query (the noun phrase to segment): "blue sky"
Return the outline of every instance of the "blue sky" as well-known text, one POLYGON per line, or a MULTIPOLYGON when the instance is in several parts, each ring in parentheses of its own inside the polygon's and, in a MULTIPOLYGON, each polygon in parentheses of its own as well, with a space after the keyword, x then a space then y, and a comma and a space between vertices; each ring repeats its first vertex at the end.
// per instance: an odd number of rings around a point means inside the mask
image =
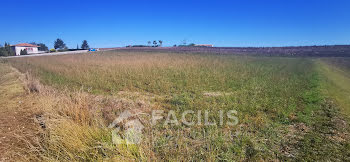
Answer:
POLYGON ((211 1, 203 0, 154 0, 150 1, 142 0, 138 1, 104 0, 95 1, 83 0, 63 0, 59 1, 43 0, 0 0, 0 7, 1 22, 0 27, 0 44, 4 44, 5 41, 14 44, 25 42, 42 42, 52 49, 55 38, 62 38, 70 48, 75 48, 77 44, 81 44, 82 40, 87 39, 91 47, 111 47, 140 44, 147 44, 147 40, 163 40, 165 46, 170 46, 181 43, 185 38, 188 43, 207 44, 213 44, 217 46, 282 46, 340 44, 350 44, 350 0, 232 0, 228 1, 220 0, 211 1))

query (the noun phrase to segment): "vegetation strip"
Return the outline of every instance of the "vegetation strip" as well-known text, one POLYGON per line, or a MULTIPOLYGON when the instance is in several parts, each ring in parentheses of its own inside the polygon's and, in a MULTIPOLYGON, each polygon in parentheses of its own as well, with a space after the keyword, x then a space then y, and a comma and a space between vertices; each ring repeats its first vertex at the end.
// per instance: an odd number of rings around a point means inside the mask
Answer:
MULTIPOLYGON (((317 63, 310 58, 245 57, 204 54, 144 53, 123 53, 110 51, 87 55, 61 56, 10 59, 6 62, 34 78, 26 77, 30 84, 26 84, 32 95, 37 96, 42 111, 38 127, 45 130, 40 138, 40 147, 31 150, 34 159, 85 160, 165 160, 169 161, 208 160, 287 160, 349 160, 349 145, 348 140, 349 126, 337 108, 324 93, 324 79, 317 63), (238 112, 239 124, 234 127, 217 125, 213 126, 196 125, 191 127, 184 125, 165 126, 161 123, 154 126, 147 124, 148 116, 140 116, 139 120, 145 125, 143 142, 138 145, 114 144, 112 138, 112 129, 106 128, 123 110, 136 110, 146 113, 152 110, 174 111, 178 119, 185 110, 209 111, 209 120, 220 121, 216 113, 221 110, 228 111, 233 109, 238 112), (35 79, 40 79, 40 85, 35 79)), ((198 122, 194 116, 189 116, 193 121, 198 122)))

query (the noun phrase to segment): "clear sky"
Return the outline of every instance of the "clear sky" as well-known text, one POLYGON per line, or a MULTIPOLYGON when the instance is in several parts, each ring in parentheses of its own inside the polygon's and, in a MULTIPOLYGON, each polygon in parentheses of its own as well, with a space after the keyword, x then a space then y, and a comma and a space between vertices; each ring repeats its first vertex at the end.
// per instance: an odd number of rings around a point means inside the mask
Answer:
POLYGON ((128 0, 109 0, 92 1, 88 0, 0 0, 0 44, 4 44, 5 41, 14 44, 25 42, 42 42, 52 49, 55 38, 60 38, 64 40, 68 47, 73 48, 81 44, 82 40, 87 39, 91 47, 113 47, 140 44, 147 44, 147 40, 163 40, 165 46, 170 46, 181 43, 186 38, 187 43, 206 44, 213 44, 217 46, 280 46, 350 44, 350 0, 344 0, 224 0, 214 0, 210 1, 204 0, 128 0))

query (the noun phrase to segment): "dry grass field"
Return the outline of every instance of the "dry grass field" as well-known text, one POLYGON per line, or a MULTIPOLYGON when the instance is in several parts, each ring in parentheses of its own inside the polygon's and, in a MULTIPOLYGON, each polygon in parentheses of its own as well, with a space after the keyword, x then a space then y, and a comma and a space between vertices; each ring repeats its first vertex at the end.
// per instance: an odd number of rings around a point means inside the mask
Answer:
MULTIPOLYGON (((0 88, 9 95, 2 95, 0 103, 3 108, 19 109, 20 105, 10 95, 20 96, 29 113, 26 118, 36 124, 36 128, 29 128, 33 133, 16 134, 16 140, 24 143, 6 151, 6 158, 25 160, 52 161, 119 161, 123 160, 148 161, 247 161, 291 161, 310 160, 325 161, 350 161, 349 127, 348 120, 350 100, 350 69, 346 66, 350 62, 349 58, 315 58, 259 57, 227 55, 136 52, 125 52, 107 51, 86 54, 16 58, 0 60, 0 88), (208 112, 209 121, 219 121, 218 111, 237 110, 238 124, 233 126, 225 125, 205 125, 201 124, 190 126, 182 124, 164 125, 160 122, 154 125, 149 123, 151 110, 174 111, 178 119, 185 110, 208 112), (137 117, 144 126, 142 140, 140 144, 113 144, 112 130, 108 126, 125 109, 144 113, 137 117), (16 73, 20 79, 15 83, 17 87, 22 85, 24 89, 15 92, 9 91, 11 85, 5 83, 11 73, 16 73), (338 60, 344 60, 349 62, 341 64, 338 60)), ((199 119, 194 116, 187 116, 197 123, 199 119)), ((8 131, 6 137, 14 133, 8 131)))

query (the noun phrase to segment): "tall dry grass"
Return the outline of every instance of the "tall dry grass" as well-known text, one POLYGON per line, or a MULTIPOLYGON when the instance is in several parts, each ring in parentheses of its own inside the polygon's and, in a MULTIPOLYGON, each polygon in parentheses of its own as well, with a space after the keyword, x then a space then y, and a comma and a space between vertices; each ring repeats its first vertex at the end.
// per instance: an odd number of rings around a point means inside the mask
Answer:
POLYGON ((141 105, 131 100, 105 97, 92 95, 82 91, 71 91, 65 90, 59 91, 50 87, 43 85, 27 72, 23 78, 24 86, 35 105, 32 105, 31 110, 35 112, 34 119, 37 125, 35 140, 28 141, 24 135, 19 135, 15 138, 22 141, 25 145, 20 152, 13 152, 8 154, 21 154, 16 156, 19 160, 30 161, 100 161, 104 160, 119 161, 128 160, 126 161, 142 160, 146 159, 142 147, 137 146, 115 145, 112 141, 112 133, 113 129, 107 127, 117 116, 117 114, 126 109, 146 108, 149 105, 141 105))
POLYGON ((35 147, 33 152, 42 160, 76 160, 80 161, 91 160, 155 160, 178 161, 204 160, 211 161, 228 161, 234 159, 238 161, 249 160, 277 160, 296 159, 300 154, 297 149, 291 150, 284 150, 290 147, 292 133, 295 125, 310 127, 316 122, 314 115, 319 106, 319 94, 316 88, 318 82, 313 60, 303 58, 288 58, 244 57, 221 55, 180 54, 166 53, 135 53, 102 52, 93 54, 70 55, 11 59, 9 63, 24 73, 29 72, 34 78, 38 78, 45 88, 40 88, 38 97, 45 121, 45 129, 39 147, 35 147), (186 110, 207 110, 211 112, 208 118, 219 121, 217 113, 220 109, 226 111, 234 109, 238 111, 239 124, 235 127, 198 125, 193 127, 188 127, 184 125, 165 127, 161 124, 152 127, 146 124, 144 141, 139 145, 113 145, 111 138, 111 130, 105 127, 116 118, 120 112, 127 109, 138 109, 147 112, 153 109, 160 109, 166 111, 175 110, 177 116, 186 110))

